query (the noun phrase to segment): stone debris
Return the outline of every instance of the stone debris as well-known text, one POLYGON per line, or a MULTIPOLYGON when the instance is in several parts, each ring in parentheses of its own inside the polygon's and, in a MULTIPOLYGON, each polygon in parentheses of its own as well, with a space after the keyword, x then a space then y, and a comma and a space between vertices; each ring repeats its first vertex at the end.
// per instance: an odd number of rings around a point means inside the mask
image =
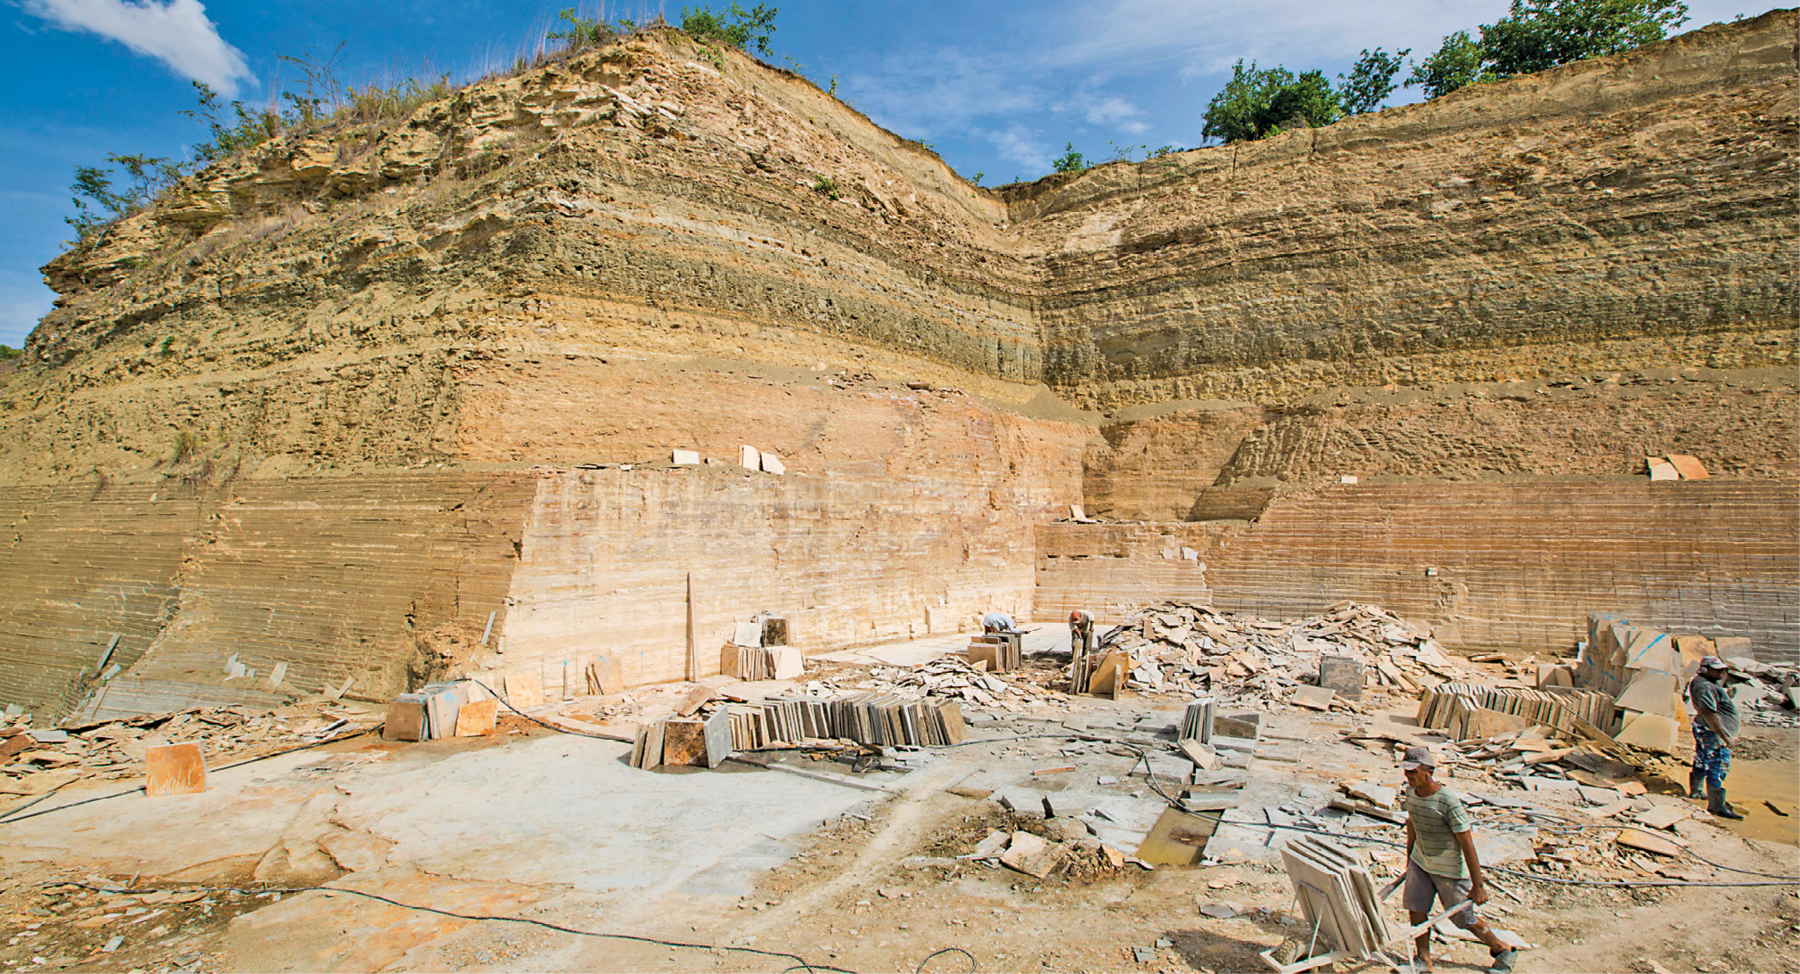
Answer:
POLYGON ((381 722, 380 714, 352 705, 322 700, 283 707, 270 713, 243 706, 201 708, 94 723, 77 724, 54 730, 31 730, 29 715, 14 716, 0 727, 0 794, 34 796, 78 779, 114 780, 144 776, 149 748, 176 743, 197 743, 207 764, 213 767, 369 729, 381 722))
POLYGON ((916 667, 875 666, 863 675, 823 679, 805 684, 801 691, 809 695, 828 695, 850 690, 892 693, 911 698, 928 697, 955 698, 983 708, 1017 712, 1025 710, 1030 699, 1062 696, 1022 682, 1013 682, 957 657, 940 657, 916 667))
POLYGON ((1433 638, 1429 626, 1411 623, 1380 607, 1347 601, 1336 603, 1317 616, 1290 622, 1276 622, 1245 613, 1223 613, 1206 606, 1171 601, 1152 604, 1135 612, 1100 638, 1100 652, 1121 652, 1129 655, 1129 687, 1152 692, 1210 693, 1225 702, 1249 698, 1267 702, 1284 701, 1317 708, 1361 710, 1357 701, 1365 687, 1410 695, 1446 680, 1465 679, 1474 672, 1449 656, 1433 638), (1329 691, 1325 694, 1308 692, 1295 699, 1296 687, 1329 691))

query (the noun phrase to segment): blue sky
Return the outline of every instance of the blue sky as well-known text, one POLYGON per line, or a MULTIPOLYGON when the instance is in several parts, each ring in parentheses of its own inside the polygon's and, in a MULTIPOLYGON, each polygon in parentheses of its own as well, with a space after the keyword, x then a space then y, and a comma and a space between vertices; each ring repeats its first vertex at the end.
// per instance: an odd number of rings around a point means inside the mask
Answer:
MULTIPOLYGON (((1422 58, 1449 32, 1492 21, 1505 14, 1507 0, 1113 0, 773 0, 779 10, 772 62, 802 70, 824 86, 836 74, 841 97, 900 135, 929 142, 960 173, 985 172, 987 185, 1043 175, 1068 141, 1094 161, 1113 157, 1116 146, 1198 146, 1204 108, 1239 58, 1345 73, 1362 48, 1411 48, 1422 58)), ((200 125, 178 113, 193 106, 193 78, 259 105, 295 84, 297 72, 278 55, 328 54, 342 40, 347 83, 449 73, 460 79, 503 65, 532 50, 569 0, 540 4, 485 0, 253 2, 221 0, 0 0, 0 218, 0 342, 17 348, 53 300, 37 269, 71 237, 69 187, 75 166, 99 163, 108 152, 180 156, 202 135, 200 125)), ((587 1, 583 12, 611 19, 664 12, 675 21, 683 5, 625 0, 587 1)), ((1684 30, 1772 8, 1724 0, 1696 0, 1684 30)), ((1402 88, 1390 103, 1417 99, 1402 88)))

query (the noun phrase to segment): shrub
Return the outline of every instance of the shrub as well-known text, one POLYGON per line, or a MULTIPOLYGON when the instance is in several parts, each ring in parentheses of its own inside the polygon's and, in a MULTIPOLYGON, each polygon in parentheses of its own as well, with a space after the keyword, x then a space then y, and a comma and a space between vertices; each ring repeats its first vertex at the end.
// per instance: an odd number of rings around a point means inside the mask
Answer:
POLYGON ((106 167, 77 166, 74 182, 71 187, 76 215, 64 219, 77 230, 79 244, 85 245, 95 243, 111 223, 145 209, 164 191, 186 174, 188 168, 162 157, 108 154, 106 167), (130 182, 120 189, 114 189, 114 180, 119 174, 111 166, 117 165, 130 182))
POLYGON ((712 39, 746 52, 752 43, 763 56, 772 56, 770 40, 776 29, 774 21, 778 10, 760 3, 747 12, 734 0, 723 13, 716 14, 706 5, 692 11, 684 6, 681 16, 680 29, 696 39, 712 39))
POLYGON ((604 46, 617 38, 619 31, 602 20, 579 17, 574 8, 565 8, 558 13, 558 18, 568 24, 566 30, 547 32, 546 39, 565 41, 566 49, 571 53, 594 47, 604 46))
POLYGON ((1065 154, 1052 161, 1054 171, 1060 173, 1077 173, 1085 171, 1088 167, 1082 154, 1074 149, 1072 142, 1068 142, 1066 146, 1065 154))
POLYGON ((816 180, 813 189, 818 192, 834 200, 841 198, 840 193, 832 177, 824 175, 819 175, 816 180))
POLYGON ((199 440, 192 432, 185 430, 178 430, 172 437, 173 464, 182 464, 192 459, 199 446, 199 440))

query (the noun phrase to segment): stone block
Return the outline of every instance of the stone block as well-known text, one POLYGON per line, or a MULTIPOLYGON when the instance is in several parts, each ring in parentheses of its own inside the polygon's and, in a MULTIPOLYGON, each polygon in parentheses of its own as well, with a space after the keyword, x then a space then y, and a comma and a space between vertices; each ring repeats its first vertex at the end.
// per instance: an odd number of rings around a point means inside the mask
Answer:
POLYGON ((791 647, 777 647, 769 650, 773 664, 772 671, 774 680, 791 680, 800 678, 803 674, 803 655, 799 649, 791 647))
POLYGON ((1320 657, 1319 666, 1319 686, 1333 690, 1337 695, 1350 699, 1361 699, 1364 683, 1364 666, 1361 661, 1349 656, 1327 654, 1320 657))
POLYGON ((1668 455, 1665 460, 1675 469, 1683 480, 1696 480, 1709 479, 1710 475, 1702 462, 1693 456, 1681 455, 1668 455))
POLYGON ((1057 863, 1060 850, 1045 840, 1026 832, 1018 831, 1013 833, 1007 851, 999 858, 1003 865, 1039 879, 1044 878, 1057 863))
POLYGON ((203 793, 206 789, 207 777, 205 762, 199 745, 196 741, 150 746, 146 748, 146 795, 152 797, 203 793))
POLYGON ((496 726, 499 702, 490 698, 465 704, 458 711, 454 727, 454 736, 486 736, 492 734, 496 726))
POLYGON ((1504 713, 1485 708, 1476 708, 1468 717, 1465 739, 1480 739, 1496 737, 1521 731, 1530 726, 1530 721, 1521 716, 1504 713))
POLYGON ((1658 714, 1667 717, 1675 716, 1677 677, 1671 673, 1652 670, 1645 670, 1638 673, 1614 703, 1618 708, 1658 714))
POLYGON ((589 663, 588 668, 589 691, 596 694, 607 695, 622 693, 624 689, 624 682, 621 668, 617 661, 610 657, 601 657, 589 663))
POLYGON ((382 738, 391 741, 418 741, 426 739, 428 730, 425 699, 423 695, 410 693, 397 696, 389 705, 383 727, 382 738))
POLYGON ((1715 655, 1728 659, 1732 657, 1752 657, 1752 645, 1750 637, 1736 636, 1714 637, 1715 655))
POLYGON ((504 690, 507 700, 513 707, 523 710, 543 705, 544 698, 541 674, 533 671, 519 671, 505 675, 504 690))
POLYGON ((707 746, 705 722, 697 718, 671 718, 664 721, 662 763, 674 766, 707 766, 707 746))
POLYGON ((1212 733, 1213 737, 1240 738, 1253 741, 1259 736, 1261 713, 1244 713, 1232 715, 1214 715, 1212 733))
POLYGON ((1219 759, 1216 751, 1209 745, 1193 740, 1183 740, 1179 742, 1180 751, 1186 756, 1197 766, 1204 770, 1216 770, 1219 766, 1219 759))
POLYGON ((1336 694, 1334 690, 1324 687, 1300 686, 1295 689, 1289 701, 1294 705, 1322 711, 1328 709, 1336 694))
POLYGON ((1625 725, 1615 739, 1620 744, 1628 745, 1663 754, 1673 753, 1677 737, 1677 723, 1674 718, 1652 713, 1641 713, 1634 715, 1628 714, 1625 725))
POLYGON ((740 465, 747 469, 755 471, 760 469, 760 451, 750 445, 741 445, 740 450, 740 465))
POLYGON ((671 451, 671 463, 678 466, 687 465, 698 465, 702 462, 698 451, 675 449, 671 451))
POLYGON ((760 468, 763 472, 775 475, 785 475, 785 465, 773 454, 763 450, 759 455, 760 463, 760 468))
POLYGON ((1137 850, 1136 857, 1149 864, 1191 866, 1202 858, 1207 843, 1216 831, 1222 816, 1220 812, 1186 813, 1169 806, 1162 813, 1137 850))

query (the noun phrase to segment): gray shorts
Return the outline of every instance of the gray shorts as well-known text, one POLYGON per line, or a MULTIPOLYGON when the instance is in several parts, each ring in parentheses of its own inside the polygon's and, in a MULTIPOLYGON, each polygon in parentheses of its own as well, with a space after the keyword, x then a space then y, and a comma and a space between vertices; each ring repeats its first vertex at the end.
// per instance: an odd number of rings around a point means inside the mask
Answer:
MULTIPOLYGON (((1403 906, 1407 911, 1428 915, 1434 914, 1433 905, 1434 896, 1441 904, 1440 909, 1446 909, 1467 899, 1472 887, 1472 880, 1468 878, 1457 879, 1430 874, 1409 858, 1403 891, 1403 906)), ((1468 929, 1479 921, 1472 904, 1449 917, 1457 926, 1468 929)))

